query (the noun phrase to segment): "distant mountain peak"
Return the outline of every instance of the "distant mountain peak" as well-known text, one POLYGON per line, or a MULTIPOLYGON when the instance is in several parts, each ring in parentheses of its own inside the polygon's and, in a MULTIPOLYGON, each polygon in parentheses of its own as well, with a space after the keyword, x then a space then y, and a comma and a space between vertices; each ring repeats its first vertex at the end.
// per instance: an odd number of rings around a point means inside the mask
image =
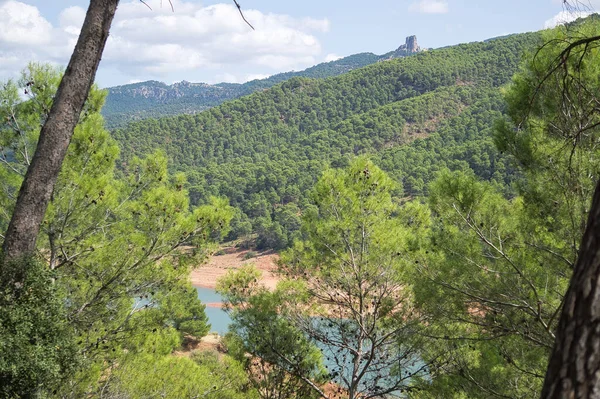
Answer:
POLYGON ((419 52, 422 50, 418 44, 416 35, 412 35, 405 38, 405 44, 401 45, 395 52, 400 53, 404 52, 408 55, 419 52))
POLYGON ((427 48, 421 48, 418 43, 416 35, 406 36, 405 43, 401 45, 395 50, 388 53, 384 54, 379 58, 378 62, 388 61, 396 58, 400 58, 410 56, 428 50, 427 48))

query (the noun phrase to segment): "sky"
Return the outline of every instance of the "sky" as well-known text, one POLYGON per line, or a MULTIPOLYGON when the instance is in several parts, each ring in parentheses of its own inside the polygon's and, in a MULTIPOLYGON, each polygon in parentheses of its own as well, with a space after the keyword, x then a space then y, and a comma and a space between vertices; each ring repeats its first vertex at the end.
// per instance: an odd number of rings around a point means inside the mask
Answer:
MULTIPOLYGON (((242 20, 232 0, 172 0, 174 13, 166 0, 145 0, 149 7, 137 0, 121 0, 96 78, 101 88, 148 80, 159 80, 170 84, 182 80, 211 83, 226 82, 242 82, 292 70, 301 70, 319 63, 362 52, 382 54, 395 49, 404 42, 406 36, 417 34, 419 45, 424 48, 435 48, 467 42, 478 41, 506 34, 540 30, 580 16, 565 11, 561 0, 272 0, 238 0, 248 21, 255 27, 254 31, 242 20)), ((30 61, 47 62, 62 66, 67 64, 77 39, 89 1, 83 0, 0 0, 0 82, 17 77, 22 68, 30 61)), ((600 10, 600 0, 581 0, 583 10, 600 10)))

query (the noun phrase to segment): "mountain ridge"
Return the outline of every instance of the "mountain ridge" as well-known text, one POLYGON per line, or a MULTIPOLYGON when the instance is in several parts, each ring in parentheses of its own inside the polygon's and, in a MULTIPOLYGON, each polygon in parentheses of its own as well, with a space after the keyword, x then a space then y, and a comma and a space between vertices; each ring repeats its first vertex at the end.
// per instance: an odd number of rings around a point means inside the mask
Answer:
POLYGON ((302 77, 319 79, 340 75, 382 61, 410 56, 426 50, 421 48, 417 43, 417 37, 413 35, 406 37, 404 44, 400 45, 397 49, 382 55, 366 52, 354 54, 332 61, 320 63, 300 71, 291 71, 276 74, 263 79, 256 79, 243 83, 231 83, 223 82, 215 84, 189 82, 185 80, 169 85, 163 82, 152 80, 121 85, 107 88, 108 94, 105 107, 102 112, 106 120, 106 126, 111 129, 125 125, 129 122, 152 118, 182 114, 194 114, 218 105, 226 101, 241 97, 260 90, 264 90, 294 77, 302 77))

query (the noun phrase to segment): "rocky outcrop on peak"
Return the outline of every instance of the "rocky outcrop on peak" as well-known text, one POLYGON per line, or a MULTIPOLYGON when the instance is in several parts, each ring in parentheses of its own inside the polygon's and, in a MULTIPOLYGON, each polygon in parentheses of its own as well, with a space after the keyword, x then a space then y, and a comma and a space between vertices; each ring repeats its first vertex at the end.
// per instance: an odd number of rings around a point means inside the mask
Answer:
POLYGON ((400 46, 400 47, 397 51, 403 50, 410 54, 418 52, 421 50, 417 42, 417 38, 416 35, 412 35, 407 37, 404 45, 400 46))
POLYGON ((422 48, 418 44, 417 37, 416 35, 412 35, 405 38, 405 43, 401 45, 395 50, 382 56, 379 61, 383 61, 390 60, 396 58, 406 57, 427 50, 422 48))
POLYGON ((405 44, 403 44, 396 49, 394 53, 394 58, 399 57, 408 56, 422 51, 421 47, 418 44, 416 35, 412 35, 405 38, 405 44))

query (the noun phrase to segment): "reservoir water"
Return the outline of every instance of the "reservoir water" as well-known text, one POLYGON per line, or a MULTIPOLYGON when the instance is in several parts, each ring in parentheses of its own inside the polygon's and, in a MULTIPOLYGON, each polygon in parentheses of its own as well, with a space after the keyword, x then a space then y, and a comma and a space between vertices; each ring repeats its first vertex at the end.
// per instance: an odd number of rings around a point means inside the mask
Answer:
MULTIPOLYGON (((222 336, 224 336, 228 331, 228 327, 231 322, 229 315, 221 309, 221 306, 207 306, 205 312, 211 325, 210 331, 215 332, 222 336)), ((214 289, 208 288, 196 288, 198 293, 198 298, 205 304, 217 304, 222 302, 222 297, 214 289)), ((335 370, 336 364, 333 358, 333 352, 329 349, 325 347, 321 347, 324 355, 324 365, 330 370, 335 370)), ((423 364, 417 357, 413 363, 410 372, 414 372, 420 368, 423 364)), ((380 383, 384 384, 393 382, 393 377, 389 377, 383 378, 380 383)), ((390 395, 390 397, 404 397, 402 396, 398 396, 390 395)), ((348 365, 350 368, 350 363, 348 365)))
MULTIPOLYGON (((219 307, 206 306, 205 312, 211 325, 210 332, 216 332, 223 337, 227 333, 229 324, 232 322, 228 314, 219 307)), ((208 288, 196 288, 198 293, 198 298, 205 304, 213 304, 222 302, 222 298, 214 289, 208 288)))

